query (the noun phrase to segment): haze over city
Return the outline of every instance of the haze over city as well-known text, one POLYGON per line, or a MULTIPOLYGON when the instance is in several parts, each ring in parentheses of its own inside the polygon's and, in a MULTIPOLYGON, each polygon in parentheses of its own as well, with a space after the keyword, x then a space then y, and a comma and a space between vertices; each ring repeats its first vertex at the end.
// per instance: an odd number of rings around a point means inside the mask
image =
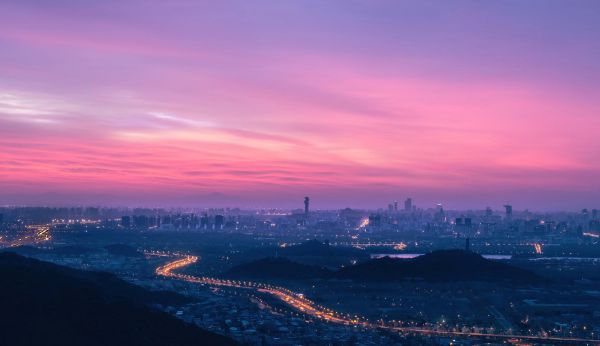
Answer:
POLYGON ((442 203, 449 209, 500 209, 507 202, 519 209, 576 211, 599 204, 600 188, 600 116, 600 40, 600 3, 593 1, 499 1, 495 2, 391 1, 283 1, 169 2, 123 1, 85 2, 61 1, 1 1, 0 14, 0 204, 21 205, 220 206, 293 208, 304 195, 311 195, 315 209, 352 207, 373 208, 411 196, 423 207, 442 203))

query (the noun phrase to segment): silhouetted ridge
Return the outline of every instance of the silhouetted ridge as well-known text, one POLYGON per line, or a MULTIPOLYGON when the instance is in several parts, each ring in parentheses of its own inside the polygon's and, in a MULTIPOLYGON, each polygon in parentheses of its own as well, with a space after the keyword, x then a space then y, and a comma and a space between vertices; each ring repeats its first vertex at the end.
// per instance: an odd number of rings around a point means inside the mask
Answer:
POLYGON ((519 283, 538 282, 542 279, 530 271, 492 260, 488 260, 475 253, 462 250, 440 250, 412 259, 393 259, 388 257, 372 260, 348 267, 343 268, 334 275, 338 278, 349 279, 361 281, 395 281, 410 278, 422 278, 429 281, 503 281, 519 283))
POLYGON ((232 268, 226 274, 226 276, 244 278, 260 278, 283 279, 296 279, 325 278, 330 276, 331 272, 327 269, 316 266, 307 265, 291 261, 285 258, 279 258, 270 257, 247 263, 242 264, 232 268))
POLYGON ((0 300, 2 319, 0 326, 0 345, 85 345, 89 346, 112 345, 227 345, 236 344, 232 340, 185 323, 163 312, 151 308, 144 304, 168 302, 187 299, 175 294, 165 295, 160 293, 148 291, 140 287, 127 283, 108 273, 82 271, 24 257, 11 253, 0 253, 0 276, 2 280, 0 287, 0 300))
POLYGON ((411 259, 395 259, 388 257, 366 261, 352 266, 343 267, 337 271, 331 271, 321 267, 303 264, 291 261, 285 258, 267 258, 239 265, 228 271, 225 276, 242 278, 287 279, 306 279, 327 278, 350 279, 358 281, 367 281, 390 282, 402 280, 409 278, 420 278, 430 281, 483 281, 525 283, 540 282, 544 280, 530 271, 500 262, 486 259, 475 253, 462 250, 441 250, 411 259))
POLYGON ((279 252, 282 256, 314 256, 325 257, 348 256, 365 256, 364 251, 350 247, 342 247, 332 246, 326 243, 321 242, 315 239, 313 239, 300 244, 287 247, 280 249, 279 252))

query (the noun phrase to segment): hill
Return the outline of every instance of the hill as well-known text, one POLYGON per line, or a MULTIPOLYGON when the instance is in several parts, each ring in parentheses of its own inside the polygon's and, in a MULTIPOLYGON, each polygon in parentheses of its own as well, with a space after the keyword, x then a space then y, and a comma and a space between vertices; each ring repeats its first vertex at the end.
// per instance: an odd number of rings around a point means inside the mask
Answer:
POLYGON ((23 257, 13 253, 0 253, 0 275, 3 279, 0 289, 0 303, 2 307, 2 322, 0 326, 0 345, 87 345, 91 346, 110 345, 231 345, 236 344, 232 340, 185 323, 163 312, 150 308, 148 304, 164 304, 187 299, 177 295, 149 291, 121 280, 112 274, 77 270, 23 257))
POLYGON ((486 259, 477 253, 461 250, 439 250, 411 259, 393 259, 388 257, 372 260, 343 268, 334 274, 335 278, 363 281, 396 281, 408 278, 422 278, 428 281, 485 281, 523 283, 539 282, 543 280, 532 272, 500 262, 486 259))
POLYGON ((296 280, 316 278, 326 278, 330 276, 331 272, 325 268, 293 262, 286 258, 270 257, 235 266, 224 275, 228 277, 243 278, 280 279, 296 280))
POLYGON ((366 251, 351 247, 335 246, 331 246, 326 242, 322 242, 315 239, 298 244, 281 247, 258 247, 247 250, 240 256, 234 257, 234 263, 239 264, 246 262, 253 261, 268 257, 283 257, 288 258, 296 262, 319 267, 327 267, 331 269, 346 265, 353 261, 360 260, 366 260, 370 257, 366 251))
POLYGON ((291 257, 310 256, 315 257, 363 257, 367 256, 365 251, 350 247, 342 247, 332 246, 327 243, 321 242, 315 239, 299 244, 279 249, 279 252, 282 256, 291 257))
POLYGON ((281 279, 299 280, 308 279, 324 279, 331 278, 356 280, 354 281, 391 282, 412 278, 418 278, 433 282, 456 281, 477 281, 498 282, 529 283, 544 282, 542 278, 530 271, 497 261, 485 259, 477 253, 461 250, 439 250, 411 259, 395 259, 388 257, 366 261, 334 271, 322 267, 295 262, 285 258, 266 258, 238 265, 226 272, 224 276, 240 278, 281 279))

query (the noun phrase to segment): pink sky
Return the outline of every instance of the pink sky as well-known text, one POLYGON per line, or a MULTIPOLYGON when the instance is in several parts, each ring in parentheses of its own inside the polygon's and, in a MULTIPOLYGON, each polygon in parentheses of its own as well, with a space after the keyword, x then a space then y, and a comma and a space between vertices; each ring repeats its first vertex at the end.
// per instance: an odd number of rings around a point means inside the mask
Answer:
POLYGON ((316 208, 347 207, 384 207, 388 202, 412 196, 421 208, 440 201, 449 208, 497 208, 509 201, 519 210, 600 208, 600 27, 598 2, 528 1, 457 1, 290 1, 250 2, 211 1, 135 2, 109 1, 83 5, 74 1, 2 1, 0 11, 0 204, 100 204, 105 205, 286 207, 301 206, 303 196, 310 195, 316 208))

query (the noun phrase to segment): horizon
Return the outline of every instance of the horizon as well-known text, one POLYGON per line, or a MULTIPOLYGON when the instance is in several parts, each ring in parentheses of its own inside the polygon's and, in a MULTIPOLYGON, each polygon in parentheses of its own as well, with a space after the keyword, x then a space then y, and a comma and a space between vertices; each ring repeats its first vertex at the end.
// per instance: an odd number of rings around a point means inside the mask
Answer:
POLYGON ((248 208, 290 208, 309 195, 317 208, 341 207, 378 208, 410 196, 423 208, 440 203, 454 210, 494 207, 509 203, 520 209, 547 211, 575 211, 600 207, 600 136, 596 135, 600 124, 600 27, 598 2, 508 1, 494 3, 433 1, 377 2, 348 1, 285 3, 270 0, 252 3, 237 1, 222 3, 183 1, 159 3, 109 1, 101 3, 3 1, 0 5, 0 20, 6 25, 0 34, 0 204, 48 205, 75 204, 100 205, 238 205, 248 208))
MULTIPOLYGON (((292 212, 296 210, 304 210, 302 205, 293 205, 285 202, 285 206, 262 206, 222 205, 147 205, 140 204, 134 205, 104 204, 95 204, 0 204, 0 208, 88 208, 111 209, 145 209, 171 211, 182 210, 185 212, 203 210, 209 210, 213 209, 217 210, 224 209, 248 211, 278 210, 288 212, 292 212)), ((511 204, 513 213, 560 214, 560 213, 573 214, 581 214, 583 209, 585 209, 589 212, 599 209, 593 208, 585 208, 576 210, 544 209, 534 209, 525 207, 516 207, 511 204)), ((340 211, 346 209, 371 212, 383 211, 387 210, 388 205, 384 205, 376 207, 338 206, 320 207, 315 207, 311 202, 310 211, 323 212, 340 211)), ((444 203, 439 203, 446 212, 485 212, 488 207, 495 213, 505 213, 504 206, 488 206, 469 208, 448 208, 444 203)), ((417 211, 435 211, 437 204, 431 205, 419 205, 413 204, 417 211)), ((398 213, 405 213, 403 206, 403 201, 398 201, 399 208, 398 213)))

